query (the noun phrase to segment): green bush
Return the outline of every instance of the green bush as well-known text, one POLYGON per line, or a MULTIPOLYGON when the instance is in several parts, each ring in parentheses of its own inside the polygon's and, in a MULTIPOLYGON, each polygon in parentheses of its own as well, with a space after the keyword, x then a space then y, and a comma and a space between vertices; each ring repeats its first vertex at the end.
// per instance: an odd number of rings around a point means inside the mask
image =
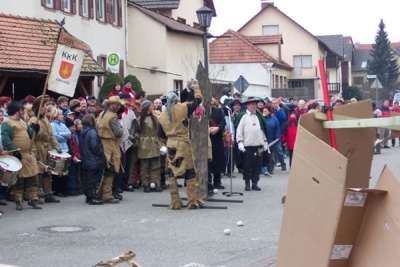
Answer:
MULTIPOLYGON (((137 78, 137 77, 133 75, 129 75, 125 77, 124 80, 130 80, 132 84, 132 88, 136 91, 142 90, 142 86, 140 82, 137 78)), ((124 84, 125 83, 122 83, 122 87, 124 84)))
POLYGON ((116 82, 120 82, 122 88, 124 81, 119 75, 114 73, 110 73, 105 80, 100 90, 99 96, 103 96, 108 97, 109 94, 113 89, 116 82))
POLYGON ((362 96, 360 89, 356 86, 346 86, 344 87, 343 88, 342 95, 343 99, 348 100, 352 98, 356 98, 357 100, 361 100, 363 99, 362 96))

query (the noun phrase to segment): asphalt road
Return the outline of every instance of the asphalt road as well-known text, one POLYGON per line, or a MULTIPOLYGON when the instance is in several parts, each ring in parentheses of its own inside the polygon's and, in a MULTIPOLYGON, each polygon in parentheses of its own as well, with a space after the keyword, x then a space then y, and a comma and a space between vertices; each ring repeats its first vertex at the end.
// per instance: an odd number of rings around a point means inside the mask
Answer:
MULTIPOLYGON (((242 203, 208 201, 205 205, 224 209, 181 210, 173 211, 163 207, 153 207, 152 204, 168 204, 170 199, 169 192, 155 193, 145 193, 141 190, 123 193, 124 199, 119 205, 88 206, 82 196, 63 198, 61 204, 43 204, 43 210, 34 210, 24 202, 24 211, 16 211, 14 203, 8 202, 7 206, 0 206, 4 213, 0 221, 0 264, 6 264, 24 267, 59 266, 77 266, 88 267, 130 251, 136 253, 135 260, 144 267, 204 267, 258 267, 275 266, 275 259, 277 251, 281 221, 284 207, 281 203, 281 198, 286 193, 289 171, 283 172, 277 167, 272 179, 261 175, 260 185, 262 192, 244 192, 244 184, 240 174, 235 173, 236 178, 232 179, 233 191, 243 192, 243 196, 236 195, 229 197, 222 195, 222 191, 229 191, 230 179, 224 177, 223 182, 227 189, 221 190, 213 199, 243 201, 242 203), (224 229, 231 229, 231 235, 224 235, 224 229), (244 226, 237 226, 237 221, 242 221, 244 226)), ((395 174, 400 172, 400 165, 397 160, 400 147, 382 149, 382 154, 374 156, 371 174, 371 187, 375 186, 376 181, 384 165, 388 164, 395 174)), ((181 188, 181 197, 187 197, 183 188, 181 188)), ((117 266, 129 266, 124 263, 117 266)))

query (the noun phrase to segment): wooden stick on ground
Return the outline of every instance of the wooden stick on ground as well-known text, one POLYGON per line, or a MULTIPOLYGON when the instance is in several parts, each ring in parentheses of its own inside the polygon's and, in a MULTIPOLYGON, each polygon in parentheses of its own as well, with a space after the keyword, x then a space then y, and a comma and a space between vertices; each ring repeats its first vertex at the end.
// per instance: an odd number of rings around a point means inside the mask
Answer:
POLYGON ((135 258, 135 253, 134 253, 131 251, 130 251, 123 254, 112 259, 106 261, 102 261, 93 266, 94 267, 109 267, 114 266, 121 263, 126 263, 130 265, 132 267, 142 267, 141 265, 134 261, 133 260, 134 256, 135 258))

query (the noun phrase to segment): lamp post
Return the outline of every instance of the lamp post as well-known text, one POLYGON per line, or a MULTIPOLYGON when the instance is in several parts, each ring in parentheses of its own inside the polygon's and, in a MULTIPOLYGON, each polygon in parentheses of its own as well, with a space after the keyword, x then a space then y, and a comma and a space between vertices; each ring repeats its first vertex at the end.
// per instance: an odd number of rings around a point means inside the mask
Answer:
POLYGON ((204 56, 204 65, 206 73, 208 79, 208 48, 207 35, 207 31, 211 24, 212 14, 213 14, 213 10, 212 10, 206 6, 202 7, 196 11, 198 19, 200 26, 203 31, 203 36, 204 56))

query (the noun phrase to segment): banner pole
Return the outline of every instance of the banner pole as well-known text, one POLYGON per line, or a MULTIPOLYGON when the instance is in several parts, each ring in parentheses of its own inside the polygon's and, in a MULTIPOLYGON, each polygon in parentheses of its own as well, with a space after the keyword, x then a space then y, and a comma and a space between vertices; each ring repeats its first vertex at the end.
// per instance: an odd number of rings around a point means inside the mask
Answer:
MULTIPOLYGON (((46 90, 48 83, 49 76, 52 68, 53 67, 54 59, 56 52, 60 34, 63 28, 61 24, 58 32, 55 44, 54 50, 52 55, 50 67, 47 74, 44 86, 40 103, 37 116, 36 117, 36 124, 38 123, 40 118, 41 112, 42 106, 43 108, 45 93, 46 95, 46 90)), ((32 136, 30 144, 30 148, 29 153, 31 154, 34 141, 34 140, 36 136, 36 131, 34 131, 32 136)))

